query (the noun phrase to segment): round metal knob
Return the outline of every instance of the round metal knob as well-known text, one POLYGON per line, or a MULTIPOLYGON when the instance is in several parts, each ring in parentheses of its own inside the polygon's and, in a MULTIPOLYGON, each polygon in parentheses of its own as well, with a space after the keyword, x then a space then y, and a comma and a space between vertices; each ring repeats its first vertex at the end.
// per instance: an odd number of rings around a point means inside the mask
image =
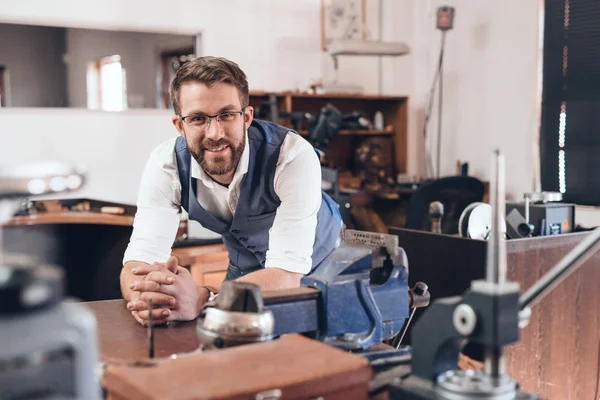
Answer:
POLYGON ((414 293, 420 296, 424 295, 428 290, 428 285, 423 282, 417 282, 415 285, 414 289, 414 293))
POLYGON ((443 216, 444 212, 444 208, 443 203, 442 203, 438 201, 435 201, 430 203, 429 208, 429 215, 433 218, 440 218, 443 216))

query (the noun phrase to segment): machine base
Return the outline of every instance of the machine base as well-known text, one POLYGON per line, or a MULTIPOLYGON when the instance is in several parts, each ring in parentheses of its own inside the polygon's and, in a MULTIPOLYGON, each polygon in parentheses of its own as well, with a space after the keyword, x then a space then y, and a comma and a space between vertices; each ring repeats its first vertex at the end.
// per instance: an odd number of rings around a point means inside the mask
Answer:
MULTIPOLYGON (((441 397, 432 381, 426 380, 412 376, 399 383, 390 385, 388 390, 389 396, 389 400, 470 400, 475 398, 467 394, 463 395, 453 395, 453 397, 441 397)), ((478 395, 477 399, 500 400, 542 400, 538 397, 524 392, 517 391, 516 395, 508 397, 505 396, 501 397, 491 394, 487 396, 478 395)))

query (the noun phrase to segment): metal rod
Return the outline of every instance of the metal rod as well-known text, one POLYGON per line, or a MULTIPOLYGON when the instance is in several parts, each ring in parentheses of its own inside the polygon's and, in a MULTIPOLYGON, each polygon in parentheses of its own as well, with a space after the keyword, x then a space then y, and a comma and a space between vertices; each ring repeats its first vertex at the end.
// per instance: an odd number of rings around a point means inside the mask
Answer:
POLYGON ((549 271, 543 276, 520 297, 519 302, 519 309, 521 310, 536 303, 555 287, 559 284, 597 252, 600 248, 600 228, 596 228, 587 237, 565 256, 549 271))
POLYGON ((416 307, 414 307, 410 315, 409 319, 406 324, 401 335, 397 344, 396 349, 400 349, 399 348, 406 333, 413 317, 415 313, 416 309, 416 307))
MULTIPOLYGON (((491 178, 490 191, 492 210, 492 221, 491 234, 487 249, 486 280, 490 284, 500 285, 504 284, 506 280, 506 250, 502 225, 505 213, 505 168, 504 157, 499 150, 495 150, 492 162, 491 169, 492 173, 491 178)), ((502 348, 498 348, 489 346, 485 348, 484 361, 484 372, 489 376, 496 378, 504 374, 505 368, 505 361, 502 348)))
POLYGON ((446 34, 445 29, 442 33, 442 41, 440 53, 439 67, 439 71, 438 112, 438 125, 437 140, 436 169, 436 178, 440 179, 441 169, 441 152, 442 130, 442 116, 443 94, 443 58, 445 42, 446 34))
POLYGON ((152 310, 153 312, 153 305, 152 300, 150 297, 148 300, 148 312, 149 310, 148 326, 147 332, 148 338, 148 357, 151 359, 155 358, 154 357, 154 324, 152 310))
POLYGON ((501 284, 506 281, 506 248, 502 228, 505 212, 505 178, 504 157, 497 149, 494 153, 492 165, 492 172, 490 188, 490 195, 492 206, 492 223, 490 239, 488 242, 487 252, 486 275, 486 281, 492 283, 501 284))
POLYGON ((484 362, 484 373, 490 376, 494 377, 498 377, 506 374, 505 367, 505 359, 503 353, 503 348, 496 348, 488 347, 485 349, 484 362))

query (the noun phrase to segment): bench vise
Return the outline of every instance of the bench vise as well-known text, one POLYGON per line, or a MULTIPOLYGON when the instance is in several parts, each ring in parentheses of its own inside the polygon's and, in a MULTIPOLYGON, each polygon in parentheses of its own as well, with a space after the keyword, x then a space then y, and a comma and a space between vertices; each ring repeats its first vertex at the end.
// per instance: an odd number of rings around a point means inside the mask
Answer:
POLYGON ((346 230, 343 243, 309 274, 302 279, 300 288, 262 293, 256 285, 225 281, 215 303, 207 305, 199 317, 197 324, 198 337, 205 347, 220 347, 267 340, 288 333, 299 333, 346 350, 366 350, 374 345, 394 338, 400 331, 409 315, 409 306, 427 306, 429 297, 428 292, 416 294, 408 289, 408 264, 405 252, 398 245, 398 238, 392 235, 346 230))

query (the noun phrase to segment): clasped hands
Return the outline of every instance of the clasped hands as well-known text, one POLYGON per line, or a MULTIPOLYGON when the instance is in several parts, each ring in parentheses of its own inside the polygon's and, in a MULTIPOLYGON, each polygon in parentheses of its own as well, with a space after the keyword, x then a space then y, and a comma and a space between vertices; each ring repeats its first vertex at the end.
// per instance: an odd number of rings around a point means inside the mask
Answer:
POLYGON ((203 304, 207 301, 210 294, 206 288, 197 286, 188 270, 178 265, 176 257, 170 257, 166 263, 156 263, 136 266, 131 272, 140 279, 134 281, 129 285, 132 292, 131 300, 127 304, 127 309, 131 311, 134 318, 142 325, 148 325, 150 311, 155 324, 163 324, 172 321, 190 321, 197 317, 203 304), (152 310, 147 306, 150 300, 152 304, 152 310))

